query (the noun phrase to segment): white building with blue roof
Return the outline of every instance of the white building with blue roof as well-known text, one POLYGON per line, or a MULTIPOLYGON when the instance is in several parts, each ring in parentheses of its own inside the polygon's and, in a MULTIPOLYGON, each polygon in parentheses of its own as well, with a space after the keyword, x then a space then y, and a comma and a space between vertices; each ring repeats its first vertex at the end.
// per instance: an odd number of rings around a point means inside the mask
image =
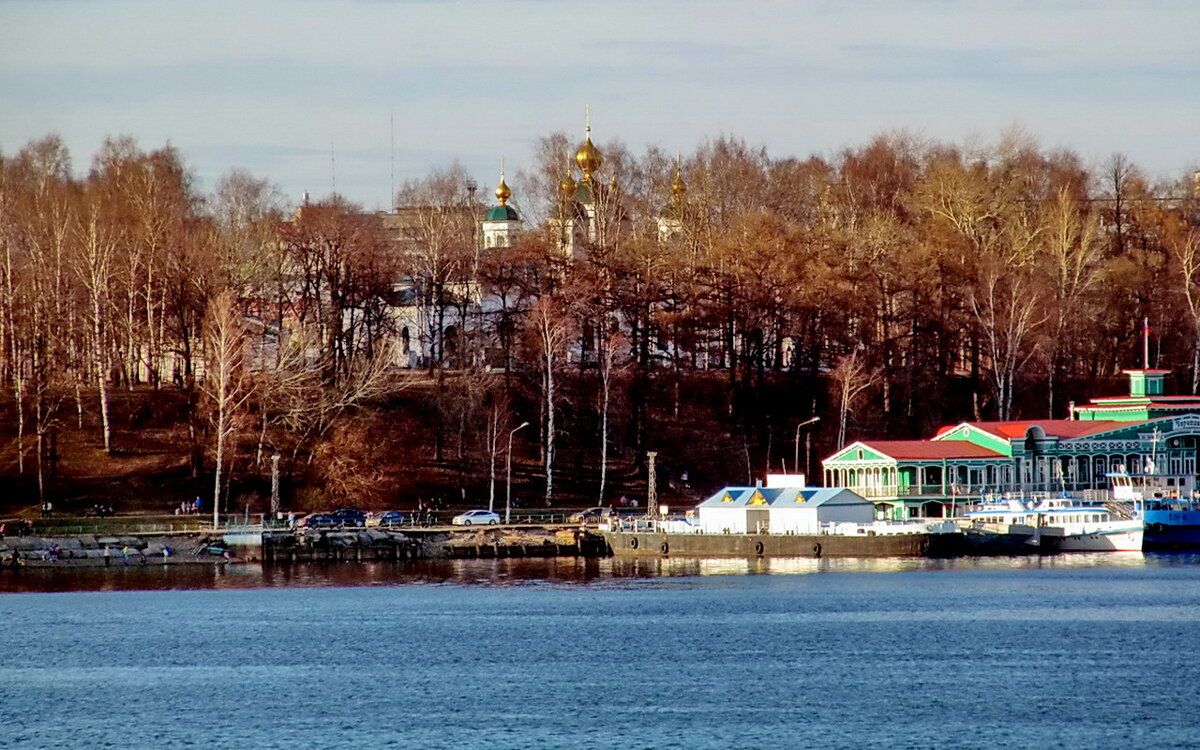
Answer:
POLYGON ((875 505, 853 491, 841 488, 803 487, 727 487, 708 498, 697 506, 698 523, 705 533, 731 533, 817 534, 824 525, 836 523, 872 523, 875 519, 875 505))

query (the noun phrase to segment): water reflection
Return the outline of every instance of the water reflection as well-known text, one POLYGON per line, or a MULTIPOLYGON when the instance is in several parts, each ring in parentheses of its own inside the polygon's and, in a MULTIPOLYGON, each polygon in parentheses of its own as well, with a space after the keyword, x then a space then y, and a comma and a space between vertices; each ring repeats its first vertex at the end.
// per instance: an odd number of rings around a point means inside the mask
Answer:
POLYGON ((1015 570, 1162 567, 1200 565, 1200 553, 1114 553, 1110 552, 1037 556, 937 559, 907 558, 685 558, 681 557, 547 558, 519 558, 476 560, 434 560, 413 562, 307 563, 286 565, 230 564, 222 566, 147 566, 112 568, 0 569, 0 592, 227 589, 425 585, 508 586, 531 585, 593 585, 639 579, 707 576, 796 575, 851 572, 864 573, 952 570, 1009 571, 1015 570))

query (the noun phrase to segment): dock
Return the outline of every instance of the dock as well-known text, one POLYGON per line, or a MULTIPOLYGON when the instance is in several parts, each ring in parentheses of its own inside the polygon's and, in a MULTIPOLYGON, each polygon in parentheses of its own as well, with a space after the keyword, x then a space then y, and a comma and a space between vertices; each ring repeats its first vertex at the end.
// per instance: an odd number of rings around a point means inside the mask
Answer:
MULTIPOLYGON (((408 527, 401 529, 359 528, 345 529, 287 529, 262 531, 260 553, 263 563, 328 562, 392 560, 555 557, 566 556, 601 557, 612 553, 603 537, 576 525, 559 524, 543 526, 496 526, 483 529, 460 527, 408 527)), ((239 557, 252 558, 258 555, 251 549, 241 549, 239 557)), ((238 537, 226 536, 233 546, 238 537)), ((242 531, 241 541, 248 539, 242 531)))

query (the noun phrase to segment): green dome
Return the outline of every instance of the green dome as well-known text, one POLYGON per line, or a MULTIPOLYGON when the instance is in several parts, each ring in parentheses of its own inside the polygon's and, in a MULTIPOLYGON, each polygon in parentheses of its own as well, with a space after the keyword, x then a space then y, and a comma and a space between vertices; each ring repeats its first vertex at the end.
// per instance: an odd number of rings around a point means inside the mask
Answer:
POLYGON ((572 199, 577 203, 584 204, 591 204, 594 200, 592 189, 589 183, 585 181, 581 181, 577 186, 572 199))
POLYGON ((499 205, 490 209, 486 216, 486 221, 515 221, 520 219, 517 213, 511 206, 504 205, 502 206, 499 205))

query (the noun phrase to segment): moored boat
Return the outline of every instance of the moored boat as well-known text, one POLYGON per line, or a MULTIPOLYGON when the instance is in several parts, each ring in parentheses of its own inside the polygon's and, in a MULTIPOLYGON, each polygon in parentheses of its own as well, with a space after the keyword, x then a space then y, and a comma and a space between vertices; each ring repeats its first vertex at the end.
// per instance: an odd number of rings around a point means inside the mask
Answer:
POLYGON ((966 514, 966 518, 975 526, 1027 534, 1028 544, 1042 548, 1063 551, 1141 551, 1143 547, 1143 521, 1132 514, 1122 514, 1111 508, 1086 499, 1064 496, 1038 498, 985 498, 984 502, 966 514))
POLYGON ((1189 474, 1137 474, 1115 473, 1110 475, 1113 501, 1126 509, 1132 517, 1139 520, 1144 526, 1143 549, 1151 551, 1196 548, 1200 547, 1200 500, 1196 497, 1194 485, 1195 477, 1189 474))

